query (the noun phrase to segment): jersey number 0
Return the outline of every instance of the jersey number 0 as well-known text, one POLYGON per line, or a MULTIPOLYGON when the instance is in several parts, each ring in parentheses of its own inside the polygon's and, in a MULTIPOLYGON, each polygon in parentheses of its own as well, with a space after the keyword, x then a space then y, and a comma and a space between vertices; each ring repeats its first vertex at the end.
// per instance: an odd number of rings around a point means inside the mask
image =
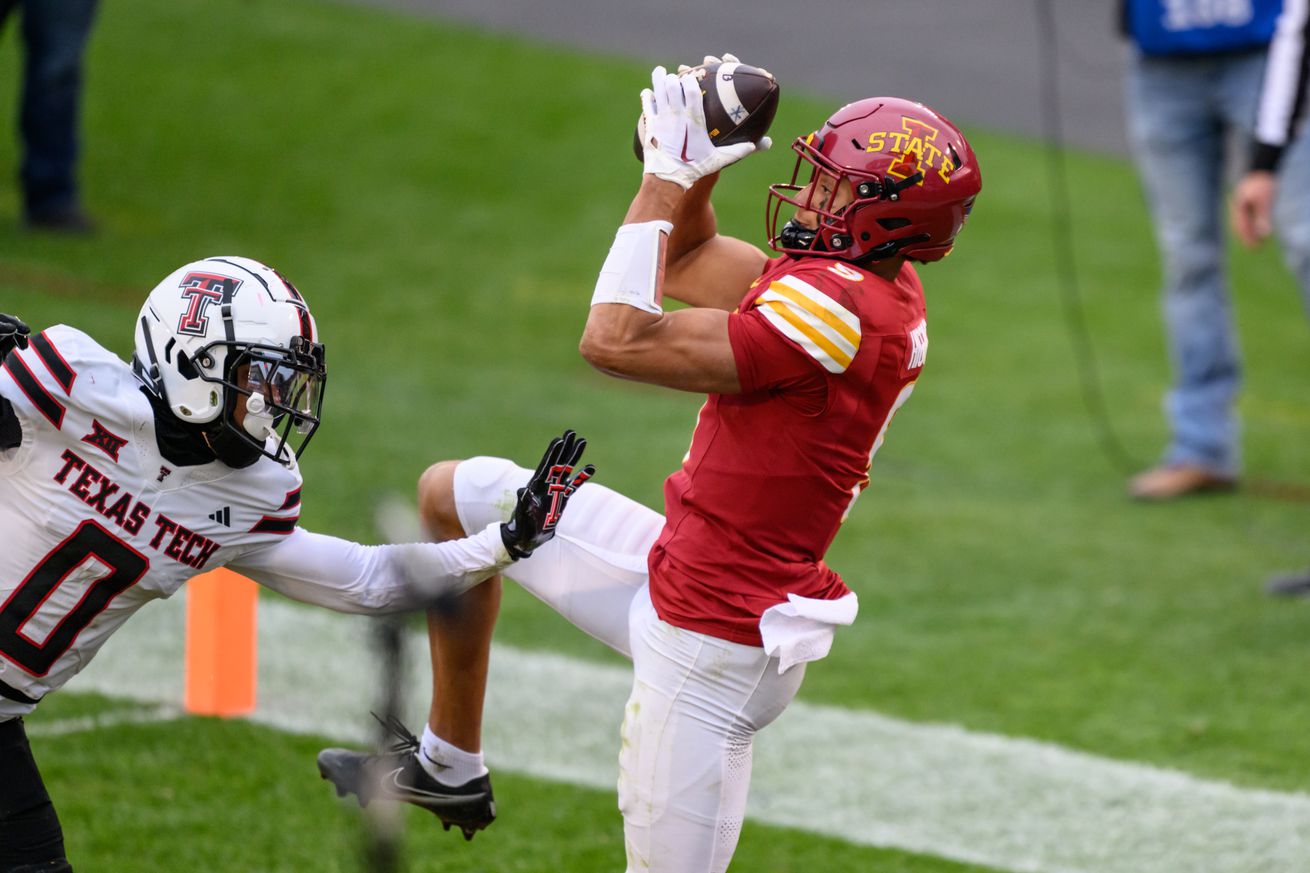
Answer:
POLYGON ((92 521, 88 520, 81 523, 73 533, 44 557, 0 607, 0 654, 32 675, 45 676, 58 658, 68 650, 85 627, 106 608, 112 599, 137 582, 149 568, 149 559, 92 521), (109 569, 108 573, 90 583, 74 607, 61 618, 42 642, 32 641, 22 630, 65 579, 88 559, 94 559, 109 569))

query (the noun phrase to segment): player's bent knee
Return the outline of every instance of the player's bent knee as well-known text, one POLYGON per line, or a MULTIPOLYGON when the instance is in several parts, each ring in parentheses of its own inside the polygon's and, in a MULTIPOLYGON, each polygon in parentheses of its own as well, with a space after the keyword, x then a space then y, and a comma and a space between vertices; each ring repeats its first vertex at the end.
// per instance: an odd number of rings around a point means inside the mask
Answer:
POLYGON ((463 531, 476 532, 490 524, 506 521, 514 507, 517 489, 525 484, 531 472, 506 459, 479 455, 460 462, 455 466, 452 489, 455 516, 463 531))
POLYGON ((419 478, 418 499, 420 514, 425 529, 436 541, 460 538, 467 534, 460 523, 455 503, 454 484, 455 471, 461 461, 442 461, 429 466, 419 478))

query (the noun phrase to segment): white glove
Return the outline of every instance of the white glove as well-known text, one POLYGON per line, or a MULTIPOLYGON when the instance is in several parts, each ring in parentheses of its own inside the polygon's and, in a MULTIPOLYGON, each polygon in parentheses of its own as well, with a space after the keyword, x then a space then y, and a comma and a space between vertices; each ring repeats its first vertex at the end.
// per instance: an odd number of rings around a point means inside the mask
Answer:
POLYGON ((677 69, 677 74, 680 76, 697 69, 701 67, 707 67, 712 64, 719 64, 725 62, 740 62, 735 56, 730 54, 725 54, 722 58, 712 55, 706 55, 699 67, 694 67, 684 64, 680 64, 677 69))
MULTIPOLYGON (((712 64, 731 63, 742 63, 739 58, 732 54, 728 53, 724 53, 722 57, 711 55, 705 56, 700 67, 693 67, 685 64, 679 65, 677 72, 680 76, 684 74, 712 64)), ((764 68, 758 68, 763 72, 768 73, 764 68)))
POLYGON ((652 73, 652 86, 641 92, 643 115, 640 131, 644 156, 644 172, 688 189, 700 178, 717 172, 764 146, 749 142, 715 147, 709 136, 703 110, 703 101, 699 80, 694 77, 669 74, 663 66, 657 66, 652 73))

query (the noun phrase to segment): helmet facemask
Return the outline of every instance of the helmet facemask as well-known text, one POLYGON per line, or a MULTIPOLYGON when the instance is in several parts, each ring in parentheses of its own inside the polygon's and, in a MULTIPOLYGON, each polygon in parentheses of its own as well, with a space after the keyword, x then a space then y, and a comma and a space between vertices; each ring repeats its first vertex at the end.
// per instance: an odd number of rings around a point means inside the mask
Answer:
POLYGON ((204 347, 197 356, 203 365, 205 357, 225 352, 226 364, 222 378, 200 371, 200 379, 223 386, 225 397, 224 408, 220 419, 226 431, 263 455, 286 464, 292 455, 299 458, 319 426, 326 376, 324 347, 298 336, 291 338, 290 349, 268 344, 219 341, 204 347))
MULTIPOLYGON (((820 256, 862 263, 885 259, 898 253, 903 246, 927 240, 927 235, 913 235, 897 239, 876 238, 867 230, 856 232, 856 216, 867 207, 900 200, 901 191, 922 181, 923 173, 916 171, 902 179, 858 172, 834 163, 811 144, 814 136, 797 139, 792 145, 797 156, 790 182, 770 185, 766 210, 766 223, 771 248, 788 254, 820 256), (815 229, 804 228, 793 219, 778 227, 784 204, 814 214, 819 222, 815 229), (849 186, 853 199, 834 209, 828 207, 843 186, 849 186), (822 194, 824 180, 830 181, 831 196, 822 194), (810 174, 809 182, 802 184, 800 180, 807 166, 810 174)), ((884 232, 891 233, 910 222, 893 217, 879 220, 884 232)))

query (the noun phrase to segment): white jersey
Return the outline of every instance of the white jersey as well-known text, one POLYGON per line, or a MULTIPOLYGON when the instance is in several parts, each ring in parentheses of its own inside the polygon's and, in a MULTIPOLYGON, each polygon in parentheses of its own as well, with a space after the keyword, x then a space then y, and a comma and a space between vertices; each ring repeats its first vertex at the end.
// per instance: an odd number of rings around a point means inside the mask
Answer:
POLYGON ((147 601, 170 596, 193 575, 227 565, 293 597, 337 609, 362 612, 402 608, 447 586, 468 587, 509 563, 496 530, 453 543, 369 548, 297 529, 302 479, 294 459, 286 466, 266 457, 241 470, 217 462, 180 468, 164 458, 157 447, 153 409, 129 367, 80 331, 60 325, 33 337, 28 350, 11 353, 0 370, 0 395, 11 402, 23 430, 21 446, 0 452, 0 717, 22 714, 84 667, 116 629, 147 601), (430 584, 423 592, 412 590, 414 573, 430 584))

